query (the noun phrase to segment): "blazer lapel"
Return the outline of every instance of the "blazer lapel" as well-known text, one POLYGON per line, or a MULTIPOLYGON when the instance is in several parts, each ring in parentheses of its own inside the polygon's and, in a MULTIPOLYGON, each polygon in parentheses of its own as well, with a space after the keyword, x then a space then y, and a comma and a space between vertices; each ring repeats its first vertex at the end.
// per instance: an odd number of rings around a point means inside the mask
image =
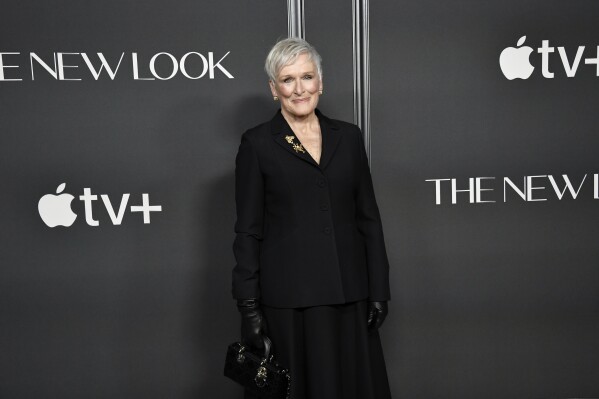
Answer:
POLYGON ((275 141, 287 151, 301 159, 317 167, 319 167, 318 163, 314 160, 305 148, 301 144, 301 143, 283 116, 280 109, 271 121, 271 130, 275 141))
POLYGON ((325 116, 316 108, 316 113, 319 119, 322 139, 322 144, 320 164, 316 162, 303 146, 283 116, 280 109, 271 121, 271 130, 274 140, 287 151, 301 159, 323 170, 331 159, 339 141, 340 137, 339 127, 335 123, 325 116))
POLYGON ((339 126, 333 121, 324 115, 316 108, 316 114, 319 119, 321 129, 322 141, 322 149, 320 163, 319 167, 324 170, 332 158, 342 135, 339 126))

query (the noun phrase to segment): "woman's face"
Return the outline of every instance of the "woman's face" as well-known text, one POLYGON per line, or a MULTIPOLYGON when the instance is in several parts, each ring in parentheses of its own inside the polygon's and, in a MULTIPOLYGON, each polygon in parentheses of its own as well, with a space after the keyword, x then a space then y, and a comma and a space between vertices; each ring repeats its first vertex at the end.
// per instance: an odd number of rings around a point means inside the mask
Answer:
POLYGON ((322 90, 322 82, 318 74, 316 66, 312 61, 308 59, 308 55, 304 53, 299 55, 292 64, 284 66, 279 72, 275 82, 269 81, 273 97, 277 96, 281 103, 282 112, 290 114, 298 117, 310 115, 315 109, 318 103, 319 95, 319 90, 322 90))

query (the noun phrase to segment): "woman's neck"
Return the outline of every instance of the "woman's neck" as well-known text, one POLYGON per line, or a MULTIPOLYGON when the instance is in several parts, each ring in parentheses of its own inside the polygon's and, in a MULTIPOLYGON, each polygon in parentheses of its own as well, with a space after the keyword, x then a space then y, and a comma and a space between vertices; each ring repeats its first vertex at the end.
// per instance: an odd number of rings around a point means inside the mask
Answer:
POLYGON ((319 125, 318 117, 316 115, 314 111, 308 115, 300 116, 294 115, 286 112, 282 109, 283 116, 294 132, 302 134, 307 132, 314 131, 319 125))

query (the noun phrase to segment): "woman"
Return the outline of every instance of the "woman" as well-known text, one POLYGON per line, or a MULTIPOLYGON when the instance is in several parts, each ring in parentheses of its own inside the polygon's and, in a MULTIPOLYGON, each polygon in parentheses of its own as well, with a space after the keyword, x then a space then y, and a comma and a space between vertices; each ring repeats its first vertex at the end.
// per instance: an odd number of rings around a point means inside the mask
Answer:
MULTIPOLYGON (((233 248, 237 263, 232 272, 232 292, 242 316, 242 342, 259 349, 263 348, 262 334, 268 335, 273 344, 272 352, 279 363, 292 372, 291 399, 383 399, 391 397, 378 330, 387 315, 387 302, 390 298, 388 263, 380 218, 361 132, 355 125, 327 118, 316 107, 323 92, 321 60, 315 49, 303 39, 289 38, 278 42, 270 51, 265 66, 273 98, 282 107, 271 120, 243 133, 236 160, 236 194, 237 218, 233 248)), ((254 397, 246 391, 245 399, 254 397)))

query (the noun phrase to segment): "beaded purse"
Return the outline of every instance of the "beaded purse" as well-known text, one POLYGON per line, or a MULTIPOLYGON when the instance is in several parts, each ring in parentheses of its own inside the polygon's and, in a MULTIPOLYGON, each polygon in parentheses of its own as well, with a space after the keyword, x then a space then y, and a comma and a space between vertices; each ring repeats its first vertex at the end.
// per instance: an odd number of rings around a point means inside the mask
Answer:
POLYGON ((282 368, 274 359, 274 355, 270 355, 272 344, 271 340, 267 336, 263 335, 265 349, 264 358, 249 350, 251 349, 240 342, 234 342, 228 346, 225 363, 224 375, 230 378, 261 398, 268 399, 289 399, 290 395, 291 379, 289 370, 282 368))

